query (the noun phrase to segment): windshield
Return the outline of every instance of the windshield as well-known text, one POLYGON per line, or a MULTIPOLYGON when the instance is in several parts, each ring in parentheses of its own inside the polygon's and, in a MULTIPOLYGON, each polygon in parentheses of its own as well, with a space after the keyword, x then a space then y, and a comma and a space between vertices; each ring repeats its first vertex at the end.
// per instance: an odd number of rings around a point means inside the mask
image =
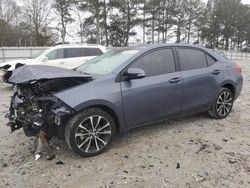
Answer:
POLYGON ((35 59, 48 50, 49 49, 44 49, 46 50, 42 50, 31 57, 30 59, 35 59))
POLYGON ((138 52, 138 50, 130 49, 131 50, 125 49, 127 50, 113 50, 102 55, 98 57, 91 60, 77 68, 77 71, 82 72, 88 74, 93 74, 102 75, 107 74, 113 71, 131 57, 138 52))

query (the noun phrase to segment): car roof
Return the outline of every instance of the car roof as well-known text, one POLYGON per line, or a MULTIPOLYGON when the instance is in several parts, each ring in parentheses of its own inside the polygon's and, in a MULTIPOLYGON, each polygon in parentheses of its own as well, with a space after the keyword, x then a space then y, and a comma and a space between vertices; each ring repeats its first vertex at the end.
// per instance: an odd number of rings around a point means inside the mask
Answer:
MULTIPOLYGON (((155 44, 143 45, 139 46, 125 47, 120 48, 123 49, 134 49, 143 50, 141 49, 145 50, 157 48, 162 47, 190 47, 204 49, 208 49, 201 46, 189 44, 174 43, 172 44, 155 44)), ((121 47, 116 48, 118 49, 121 47)), ((114 49, 116 49, 115 47, 114 49)))
POLYGON ((197 45, 187 44, 178 43, 174 43, 172 44, 153 44, 137 46, 117 48, 113 48, 115 49, 130 50, 138 50, 142 52, 142 51, 144 52, 158 48, 165 47, 184 47, 195 48, 200 49, 208 53, 213 56, 217 59, 223 60, 221 56, 217 53, 213 51, 210 49, 197 45))
POLYGON ((106 47, 101 45, 95 44, 72 44, 74 45, 70 44, 61 44, 59 45, 53 46, 48 48, 49 52, 50 51, 57 49, 73 48, 96 48, 100 49, 104 54, 107 50, 106 47))
POLYGON ((81 44, 83 45, 79 44, 75 45, 69 44, 60 44, 62 45, 57 45, 50 48, 58 49, 56 48, 105 48, 105 47, 101 45, 89 44, 81 44))

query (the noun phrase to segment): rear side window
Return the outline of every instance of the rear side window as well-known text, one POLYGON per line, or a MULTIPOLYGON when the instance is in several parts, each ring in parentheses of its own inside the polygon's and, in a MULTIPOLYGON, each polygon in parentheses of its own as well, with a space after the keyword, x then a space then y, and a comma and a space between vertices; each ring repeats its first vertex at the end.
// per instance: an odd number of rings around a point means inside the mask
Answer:
POLYGON ((206 58, 204 52, 203 52, 200 50, 195 49, 191 48, 178 48, 178 52, 180 61, 180 66, 182 71, 196 69, 207 67, 207 63, 206 58))
POLYGON ((90 56, 98 56, 102 54, 103 54, 101 50, 98 48, 65 48, 64 51, 64 57, 67 58, 81 57, 90 56))
POLYGON ((175 72, 175 63, 173 54, 172 49, 161 49, 149 53, 145 55, 134 63, 131 67, 132 68, 139 68, 145 71, 147 77, 151 76, 161 75, 163 74, 175 72))
POLYGON ((54 50, 50 52, 45 56, 48 57, 48 60, 52 60, 61 59, 63 58, 63 49, 58 49, 54 50))
POLYGON ((207 54, 205 55, 207 60, 208 66, 212 66, 216 61, 214 58, 207 54))

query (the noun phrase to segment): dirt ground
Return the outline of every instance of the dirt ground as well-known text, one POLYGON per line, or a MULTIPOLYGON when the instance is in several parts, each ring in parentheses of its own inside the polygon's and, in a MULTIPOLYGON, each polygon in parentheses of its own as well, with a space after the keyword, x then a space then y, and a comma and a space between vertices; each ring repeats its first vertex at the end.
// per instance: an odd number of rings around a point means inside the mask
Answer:
POLYGON ((0 135, 0 187, 92 187, 143 187, 193 187, 250 187, 250 62, 242 61, 238 63, 243 67, 244 83, 242 94, 236 101, 232 112, 229 117, 223 120, 214 120, 210 118, 205 114, 201 114, 164 122, 133 130, 125 134, 118 135, 116 139, 108 150, 102 154, 98 156, 90 158, 81 158, 70 151, 64 142, 54 139, 46 149, 47 153, 56 158, 50 160, 45 157, 35 162, 32 152, 34 148, 34 139, 25 137, 24 132, 20 130, 12 134, 9 133, 9 128, 5 126, 6 120, 3 115, 8 108, 11 92, 11 88, 6 85, 0 85, 0 124, 1 128, 0 135))

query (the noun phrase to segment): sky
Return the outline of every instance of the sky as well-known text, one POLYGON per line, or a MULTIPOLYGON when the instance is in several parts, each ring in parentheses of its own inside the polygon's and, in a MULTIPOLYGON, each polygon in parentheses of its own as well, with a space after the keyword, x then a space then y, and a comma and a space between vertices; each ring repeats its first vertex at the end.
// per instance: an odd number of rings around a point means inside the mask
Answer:
MULTIPOLYGON (((66 40, 68 40, 70 42, 79 42, 79 37, 73 33, 77 33, 76 29, 75 28, 75 24, 71 24, 68 29, 69 33, 71 33, 71 36, 68 35, 66 38, 66 40)), ((135 43, 136 41, 136 39, 138 39, 142 40, 142 29, 140 28, 136 28, 137 36, 135 37, 131 37, 129 41, 131 43, 135 43)), ((250 0, 242 0, 240 1, 244 4, 249 4, 250 6, 250 0)), ((204 0, 205 2, 208 0, 204 0)))
MULTIPOLYGON (((240 1, 244 4, 250 4, 250 0, 242 0, 240 1)), ((207 2, 207 0, 203 0, 206 2, 207 2)))
POLYGON ((246 4, 250 4, 250 0, 242 0, 242 3, 246 4))
MULTIPOLYGON (((76 27, 77 23, 73 23, 68 25, 67 32, 66 41, 73 43, 76 42, 80 42, 80 39, 78 35, 77 36, 77 31, 76 27)), ((135 37, 131 37, 130 41, 128 42, 135 43, 136 41, 136 39, 138 39, 142 40, 142 29, 140 28, 136 28, 137 36, 135 37)), ((50 26, 55 27, 58 25, 57 21, 52 21, 50 25, 50 26)), ((242 0, 240 1, 244 4, 249 4, 250 6, 250 0, 242 0)), ((76 12, 75 14, 73 11, 72 16, 75 20, 77 20, 76 12)), ((17 3, 22 6, 23 5, 22 0, 17 0, 17 3)), ((83 18, 87 15, 83 13, 81 13, 83 18), (85 16, 83 16, 84 14, 85 16)), ((202 0, 205 2, 207 2, 207 0, 202 0)))

